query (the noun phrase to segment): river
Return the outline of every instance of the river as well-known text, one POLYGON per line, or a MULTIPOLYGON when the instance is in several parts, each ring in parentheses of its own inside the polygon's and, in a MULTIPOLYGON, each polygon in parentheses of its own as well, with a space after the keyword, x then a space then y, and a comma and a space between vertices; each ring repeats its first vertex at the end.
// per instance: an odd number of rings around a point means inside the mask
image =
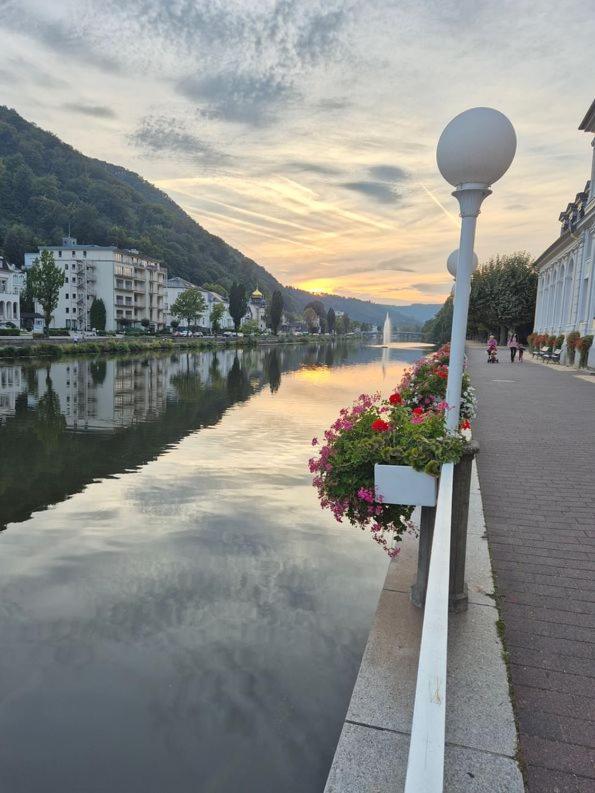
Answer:
POLYGON ((356 343, 328 344, 112 359, 66 359, 43 366, 0 364, 0 790, 4 793, 156 793, 319 792, 323 788, 387 567, 387 559, 368 536, 320 511, 307 469, 312 440, 362 391, 390 390, 421 351, 407 344, 389 352, 356 343))

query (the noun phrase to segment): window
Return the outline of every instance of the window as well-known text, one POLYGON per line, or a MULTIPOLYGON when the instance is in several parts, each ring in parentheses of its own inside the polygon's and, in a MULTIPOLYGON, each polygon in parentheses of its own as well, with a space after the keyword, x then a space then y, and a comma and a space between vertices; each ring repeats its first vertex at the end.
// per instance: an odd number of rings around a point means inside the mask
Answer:
POLYGON ((87 251, 85 249, 83 252, 83 257, 87 258, 86 257, 87 255, 87 251))
POLYGON ((59 249, 58 254, 59 258, 63 257, 62 256, 62 251, 60 250, 59 249))
POLYGON ((65 309, 65 313, 69 313, 69 309, 67 306, 65 309))
POLYGON ((76 253, 73 249, 72 253, 72 257, 75 257, 76 253))
POLYGON ((65 283, 68 283, 69 282, 68 277, 65 277, 65 283))

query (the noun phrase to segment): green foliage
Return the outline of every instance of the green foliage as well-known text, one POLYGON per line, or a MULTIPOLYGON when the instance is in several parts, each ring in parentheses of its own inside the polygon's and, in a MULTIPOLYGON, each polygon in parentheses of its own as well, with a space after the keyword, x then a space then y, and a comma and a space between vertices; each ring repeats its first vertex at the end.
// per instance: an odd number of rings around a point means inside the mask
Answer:
POLYGON ((104 331, 106 324, 106 311, 104 301, 100 298, 94 298, 91 304, 90 313, 90 327, 98 331, 104 331))
POLYGON ((27 286, 32 296, 41 304, 44 316, 45 331, 48 335, 49 327, 53 313, 58 304, 60 288, 64 285, 65 279, 63 270, 55 264, 53 253, 44 249, 27 274, 27 286))
POLYGON ((525 252, 518 252, 508 255, 496 256, 476 270, 472 275, 468 328, 470 334, 480 334, 493 333, 500 336, 500 343, 504 345, 509 330, 514 329, 521 337, 525 337, 531 330, 534 316, 537 290, 537 273, 532 263, 531 256, 525 252))
POLYGON ((453 311, 453 296, 449 295, 442 307, 436 315, 436 316, 426 322, 423 327, 422 331, 430 341, 436 344, 443 344, 450 340, 453 311))
POLYGON ((274 334, 277 335, 279 327, 281 323, 284 305, 283 296, 279 290, 275 290, 272 296, 270 312, 270 320, 271 328, 274 334))
POLYGON ((17 328, 0 328, 0 336, 19 336, 21 331, 17 328))
POLYGON ((141 323, 142 327, 146 329, 147 328, 150 326, 150 320, 147 318, 145 317, 141 319, 141 323))
POLYGON ((244 285, 237 282, 234 282, 231 287, 229 295, 229 311, 234 323, 235 331, 238 332, 242 321, 246 314, 248 302, 246 292, 244 285))
POLYGON ((306 310, 311 309, 313 310, 318 318, 318 326, 321 333, 326 332, 327 322, 327 313, 324 304, 319 300, 315 300, 308 303, 304 310, 304 315, 306 310))
POLYGON ((337 333, 346 334, 350 332, 351 328, 351 320, 348 314, 345 313, 336 319, 336 327, 337 333))
POLYGON ((185 320, 188 326, 195 324, 195 321, 202 315, 205 310, 206 306, 204 298, 201 292, 195 288, 189 288, 180 294, 169 310, 175 316, 185 320))
POLYGON ((311 307, 306 307, 304 311, 304 318, 306 322, 308 329, 309 333, 315 333, 319 332, 319 318, 315 310, 311 307))
POLYGON ((327 313, 327 327, 329 333, 335 333, 336 327, 336 314, 333 308, 331 306, 327 313))
POLYGON ((566 349, 567 360, 570 366, 574 365, 576 352, 576 346, 580 339, 580 333, 577 331, 572 331, 566 335, 566 339, 567 351, 566 349))
POLYGON ((223 316, 225 312, 225 305, 220 302, 216 302, 213 306, 210 317, 211 327, 213 335, 217 336, 221 329, 221 321, 223 316))
POLYGON ((258 323, 254 320, 248 320, 242 324, 240 330, 244 336, 250 336, 259 335, 260 331, 258 323))
POLYGON ((282 286, 266 270, 200 226, 164 193, 134 173, 121 167, 84 156, 51 134, 24 120, 15 111, 0 106, 0 162, 3 166, 0 181, 0 243, 8 260, 23 265, 23 252, 41 244, 58 244, 70 222, 72 235, 85 242, 104 245, 111 244, 137 249, 167 263, 170 275, 179 275, 193 282, 212 284, 217 292, 229 287, 233 280, 246 284, 259 283, 267 293, 282 286))

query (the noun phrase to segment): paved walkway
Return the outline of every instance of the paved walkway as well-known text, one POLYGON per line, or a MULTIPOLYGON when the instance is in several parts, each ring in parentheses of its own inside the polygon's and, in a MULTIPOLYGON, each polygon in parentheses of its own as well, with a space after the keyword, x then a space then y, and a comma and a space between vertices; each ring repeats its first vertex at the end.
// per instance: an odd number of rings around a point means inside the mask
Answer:
POLYGON ((469 347, 470 368, 480 404, 476 433, 481 445, 478 466, 486 523, 505 631, 515 707, 529 793, 594 793, 595 781, 595 380, 529 361, 511 366, 506 349, 500 355, 500 365, 487 366, 483 349, 469 347))

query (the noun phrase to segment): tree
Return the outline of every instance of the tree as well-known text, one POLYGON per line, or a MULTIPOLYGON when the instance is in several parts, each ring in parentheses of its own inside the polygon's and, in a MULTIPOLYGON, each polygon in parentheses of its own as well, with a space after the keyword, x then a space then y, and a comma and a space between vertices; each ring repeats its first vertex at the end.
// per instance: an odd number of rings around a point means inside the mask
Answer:
POLYGON ((284 304, 283 298, 281 293, 279 290, 275 290, 272 296, 270 314, 270 322, 273 333, 276 337, 281 321, 283 312, 284 304))
POLYGON ((141 323, 142 327, 146 329, 149 328, 150 324, 150 320, 147 318, 145 317, 141 319, 141 323))
POLYGON ((237 334, 243 319, 246 314, 248 302, 244 285, 234 282, 230 290, 229 297, 229 311, 234 323, 234 327, 237 334))
POLYGON ((45 249, 35 260, 27 275, 27 284, 31 294, 41 304, 44 317, 44 334, 49 336, 49 327, 53 313, 58 304, 60 290, 65 281, 64 271, 55 264, 53 253, 45 249))
POLYGON ((306 309, 310 308, 314 310, 318 318, 320 331, 322 333, 326 332, 326 319, 327 317, 326 310, 323 303, 319 300, 315 300, 307 304, 305 308, 306 309))
POLYGON ((223 315, 225 312, 225 307, 224 303, 220 302, 216 302, 213 307, 211 311, 210 321, 213 335, 216 337, 221 330, 221 322, 223 315))
POLYGON ((351 321, 347 313, 343 313, 337 320, 337 330, 339 333, 346 334, 350 332, 351 326, 351 321))
POLYGON ((451 294, 436 315, 425 323, 422 329, 422 333, 427 336, 428 340, 436 344, 442 344, 450 340, 453 311, 453 298, 451 294))
POLYGON ((334 334, 336 329, 336 315, 334 310, 331 306, 327 313, 327 326, 328 332, 334 334))
POLYGON ((306 307, 304 310, 304 318, 307 324, 310 333, 315 333, 319 332, 320 325, 318 315, 312 307, 306 307))
POLYGON ((241 325, 241 331, 245 336, 249 336, 258 335, 260 331, 258 322, 254 320, 248 320, 241 325))
POLYGON ((175 316, 185 320, 189 327, 194 324, 195 320, 202 315, 205 310, 206 306, 202 293, 197 289, 193 287, 181 293, 170 308, 171 313, 175 316))
POLYGON ((29 228, 19 223, 11 225, 4 238, 3 245, 3 250, 5 258, 10 262, 22 267, 24 264, 24 253, 34 245, 34 235, 29 228))
POLYGON ((105 331, 106 321, 106 311, 104 301, 100 298, 94 298, 91 304, 90 313, 90 322, 91 328, 101 331, 105 331))
POLYGON ((179 325, 179 320, 175 319, 172 319, 170 323, 171 328, 172 328, 175 330, 179 325))

